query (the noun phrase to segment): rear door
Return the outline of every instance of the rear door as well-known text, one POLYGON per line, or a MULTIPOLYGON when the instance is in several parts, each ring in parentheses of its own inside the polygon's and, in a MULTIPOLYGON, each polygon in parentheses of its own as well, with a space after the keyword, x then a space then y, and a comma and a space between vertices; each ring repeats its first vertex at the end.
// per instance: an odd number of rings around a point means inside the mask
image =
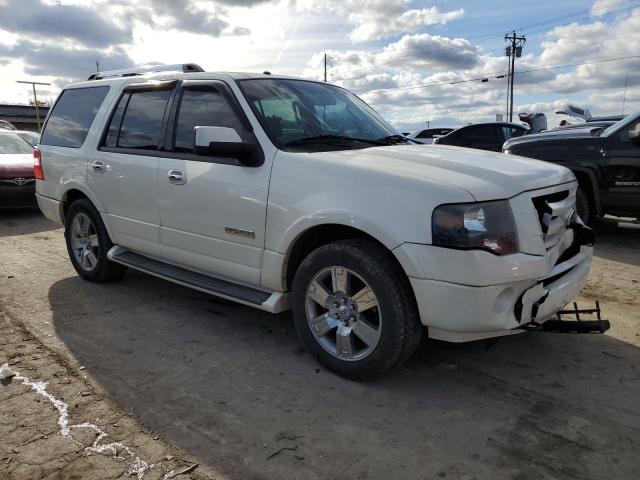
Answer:
POLYGON ((118 100, 105 130, 98 149, 92 153, 87 175, 88 183, 102 203, 114 243, 151 256, 161 257, 159 226, 160 222, 157 200, 157 173, 161 141, 166 124, 167 109, 177 81, 135 84, 126 87, 118 100))
POLYGON ((194 126, 232 127, 244 138, 253 129, 228 85, 220 81, 184 81, 180 94, 176 96, 171 116, 171 128, 166 141, 167 152, 160 161, 157 179, 159 191, 159 202, 163 256, 173 263, 201 272, 252 285, 259 285, 264 244, 267 197, 271 164, 271 159, 266 159, 262 165, 253 167, 241 165, 237 160, 209 155, 196 155, 194 151, 194 126))
POLYGON ((640 130, 640 118, 605 139, 609 164, 607 185, 608 189, 605 202, 607 211, 614 214, 640 217, 640 142, 631 138, 630 133, 640 130))

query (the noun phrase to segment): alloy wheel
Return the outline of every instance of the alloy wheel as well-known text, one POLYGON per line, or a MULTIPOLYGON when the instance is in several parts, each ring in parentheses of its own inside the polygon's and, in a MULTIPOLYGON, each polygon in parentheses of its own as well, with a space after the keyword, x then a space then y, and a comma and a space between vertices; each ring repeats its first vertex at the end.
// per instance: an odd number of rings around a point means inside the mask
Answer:
POLYGON ((73 219, 70 229, 70 240, 72 252, 77 263, 82 269, 88 272, 93 271, 96 267, 98 263, 99 253, 99 242, 97 232, 95 226, 87 214, 83 213, 78 213, 73 219))
POLYGON ((382 326, 382 319, 377 297, 371 287, 356 272, 341 266, 332 266, 322 270, 313 277, 307 288, 305 306, 307 321, 312 332, 319 344, 334 357, 347 361, 362 360, 372 353, 380 341, 382 326))

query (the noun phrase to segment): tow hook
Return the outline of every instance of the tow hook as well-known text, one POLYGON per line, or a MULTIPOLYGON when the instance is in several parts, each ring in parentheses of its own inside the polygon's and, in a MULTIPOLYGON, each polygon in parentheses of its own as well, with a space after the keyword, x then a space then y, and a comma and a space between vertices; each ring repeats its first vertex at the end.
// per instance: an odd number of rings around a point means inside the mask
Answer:
POLYGON ((566 333, 603 333, 610 329, 610 321, 601 319, 601 311, 599 301, 595 301, 595 308, 587 309, 578 309, 577 302, 573 302, 573 310, 561 310, 556 313, 556 319, 550 319, 540 323, 533 321, 520 327, 525 330, 543 332, 566 333), (579 315, 595 315, 597 319, 581 319, 579 315), (576 320, 564 320, 561 316, 570 316, 576 320))

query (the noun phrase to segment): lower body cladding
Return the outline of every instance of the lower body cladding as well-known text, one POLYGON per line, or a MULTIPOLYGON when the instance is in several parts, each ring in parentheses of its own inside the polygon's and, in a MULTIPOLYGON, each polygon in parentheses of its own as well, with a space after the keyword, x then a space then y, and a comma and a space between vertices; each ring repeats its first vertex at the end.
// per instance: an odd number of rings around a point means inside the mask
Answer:
POLYGON ((415 294, 422 323, 427 326, 430 338, 454 342, 463 342, 520 333, 526 325, 540 324, 552 317, 579 294, 586 281, 593 256, 592 236, 586 227, 577 224, 565 232, 566 246, 563 253, 555 255, 556 263, 550 265, 549 256, 538 256, 519 253, 511 255, 500 256, 484 251, 461 251, 426 245, 404 244, 393 251, 403 264, 407 261, 423 265, 424 278, 410 277, 410 281, 415 294))

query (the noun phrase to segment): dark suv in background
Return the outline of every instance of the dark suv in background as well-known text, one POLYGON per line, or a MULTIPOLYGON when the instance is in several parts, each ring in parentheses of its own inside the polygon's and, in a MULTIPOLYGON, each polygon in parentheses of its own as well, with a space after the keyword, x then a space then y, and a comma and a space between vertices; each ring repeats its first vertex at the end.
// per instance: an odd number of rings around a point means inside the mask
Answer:
POLYGON ((598 217, 608 214, 625 217, 640 218, 640 111, 607 127, 584 124, 584 128, 559 129, 508 140, 504 145, 503 152, 547 161, 560 164, 571 169, 578 180, 580 188, 577 193, 576 206, 578 213, 585 223, 590 223, 598 217))
POLYGON ((500 152, 505 141, 514 137, 518 137, 528 132, 528 129, 524 126, 519 124, 507 122, 493 122, 491 123, 482 123, 469 125, 459 128, 444 136, 435 138, 433 143, 437 144, 457 146, 473 148, 500 152))

